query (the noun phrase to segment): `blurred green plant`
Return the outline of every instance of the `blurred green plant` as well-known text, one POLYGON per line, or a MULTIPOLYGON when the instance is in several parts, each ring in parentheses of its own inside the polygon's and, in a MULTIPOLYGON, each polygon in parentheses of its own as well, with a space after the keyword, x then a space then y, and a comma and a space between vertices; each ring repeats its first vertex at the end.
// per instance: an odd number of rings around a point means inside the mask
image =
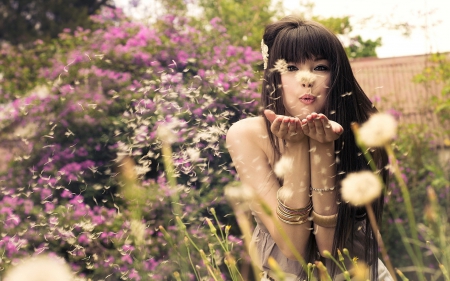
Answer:
POLYGON ((441 53, 430 54, 428 64, 422 72, 414 77, 414 82, 423 84, 428 89, 431 83, 435 83, 443 85, 441 93, 433 96, 432 99, 432 105, 436 115, 442 124, 442 128, 445 133, 439 137, 444 137, 444 145, 450 148, 450 75, 450 58, 448 53, 441 54, 441 53))
POLYGON ((114 7, 114 0, 66 0, 62 1, 54 0, 18 0, 14 1, 0 0, 0 11, 2 11, 2 17, 0 17, 0 40, 6 41, 14 45, 20 44, 33 46, 33 42, 38 39, 48 41, 53 38, 57 38, 59 33, 65 28, 75 29, 77 27, 90 28, 93 24, 89 17, 95 14, 103 7, 114 7))

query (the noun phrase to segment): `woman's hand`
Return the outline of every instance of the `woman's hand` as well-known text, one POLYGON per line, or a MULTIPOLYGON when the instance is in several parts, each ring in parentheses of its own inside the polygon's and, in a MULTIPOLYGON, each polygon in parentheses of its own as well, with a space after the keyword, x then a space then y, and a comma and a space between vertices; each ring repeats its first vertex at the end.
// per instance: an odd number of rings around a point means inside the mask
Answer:
POLYGON ((289 143, 295 143, 300 142, 306 138, 299 119, 294 117, 290 117, 281 115, 276 115, 273 111, 269 110, 265 110, 264 113, 266 117, 271 124, 271 131, 273 134, 289 143))
POLYGON ((343 127, 339 124, 333 121, 331 121, 323 114, 318 114, 314 112, 301 121, 303 132, 305 135, 321 143, 326 143, 331 142, 339 138, 339 137, 343 132, 343 127))

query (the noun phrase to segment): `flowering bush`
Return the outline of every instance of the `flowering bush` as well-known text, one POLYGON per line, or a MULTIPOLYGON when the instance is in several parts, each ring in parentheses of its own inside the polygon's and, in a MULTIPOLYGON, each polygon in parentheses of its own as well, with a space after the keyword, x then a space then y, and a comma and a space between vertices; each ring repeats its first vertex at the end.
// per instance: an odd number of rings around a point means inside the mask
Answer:
MULTIPOLYGON (((448 164, 439 161, 439 153, 443 152, 433 145, 433 137, 426 126, 416 125, 403 125, 399 127, 400 134, 393 144, 397 157, 398 164, 402 178, 408 187, 413 208, 413 214, 417 221, 420 242, 417 242, 423 253, 423 264, 426 269, 427 279, 431 279, 441 274, 435 258, 430 251, 430 245, 425 244, 427 240, 433 244, 438 244, 439 239, 432 239, 426 235, 427 228, 430 224, 426 220, 427 214, 426 210, 430 204, 429 200, 425 200, 429 191, 433 189, 437 194, 437 200, 443 211, 440 216, 445 216, 449 211, 450 182, 448 178, 448 164)), ((406 276, 412 279, 417 279, 416 268, 411 267, 412 259, 402 244, 397 242, 405 238, 397 231, 400 224, 408 233, 410 230, 407 218, 407 211, 404 206, 405 199, 400 190, 398 180, 392 179, 389 188, 389 196, 385 196, 386 204, 382 227, 390 258, 397 267, 403 270, 406 276)), ((437 256, 440 260, 442 255, 447 255, 448 250, 441 248, 437 256)), ((446 221, 443 226, 447 225, 446 221)))
MULTIPOLYGON (((193 27, 187 18, 168 15, 150 27, 127 20, 120 11, 106 9, 92 19, 98 23, 98 30, 65 30, 55 42, 24 52, 5 45, 2 49, 0 72, 4 73, 1 81, 0 127, 7 133, 1 137, 20 148, 0 180, 0 220, 5 223, 1 226, 0 250, 4 253, 1 267, 7 267, 25 255, 49 252, 62 256, 79 275, 94 279, 139 280, 146 275, 155 280, 167 279, 180 265, 175 257, 181 253, 179 245, 167 246, 167 239, 158 227, 162 225, 174 238, 180 235, 172 213, 167 211, 173 208, 170 195, 179 193, 180 216, 194 239, 204 246, 210 240, 202 222, 208 214, 207 207, 216 206, 220 214, 228 211, 221 196, 222 187, 233 178, 229 156, 222 156, 224 135, 230 123, 256 111, 257 79, 253 66, 261 56, 249 48, 228 45, 226 32, 216 18, 206 27, 193 27), (161 141, 155 132, 161 124, 174 134, 173 157, 177 183, 176 187, 170 185, 161 156, 161 141), (126 156, 133 157, 137 182, 144 193, 143 200, 130 201, 123 197, 127 185, 121 179, 120 161, 126 156), (145 227, 138 229, 133 212, 137 207, 141 210, 139 220, 145 227), (144 236, 137 239, 137 232, 144 236)), ((200 258, 193 253, 194 263, 201 264, 200 258)), ((240 245, 239 240, 230 235, 228 239, 240 245)))

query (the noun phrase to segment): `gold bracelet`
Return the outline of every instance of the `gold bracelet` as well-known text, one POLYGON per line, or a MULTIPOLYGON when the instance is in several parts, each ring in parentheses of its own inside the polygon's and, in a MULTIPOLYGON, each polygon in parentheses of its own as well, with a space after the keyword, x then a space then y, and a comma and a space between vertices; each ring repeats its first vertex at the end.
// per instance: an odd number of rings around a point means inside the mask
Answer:
POLYGON ((277 206, 277 208, 276 212, 278 217, 282 219, 291 221, 296 222, 304 220, 309 218, 310 214, 310 211, 307 213, 299 215, 294 215, 283 212, 283 210, 278 207, 280 206, 277 206))
POLYGON ((337 213, 332 215, 326 216, 317 214, 313 209, 312 211, 312 220, 316 225, 327 228, 331 228, 335 227, 337 223, 337 219, 338 215, 337 213))
POLYGON ((287 224, 294 225, 300 225, 305 223, 309 221, 309 220, 310 219, 306 218, 302 220, 296 221, 286 220, 278 216, 278 219, 283 222, 287 224))
POLYGON ((291 214, 300 214, 309 213, 312 208, 312 202, 311 198, 307 206, 303 208, 294 209, 290 207, 289 207, 282 202, 279 197, 279 193, 281 189, 280 187, 277 192, 277 201, 279 206, 285 211, 291 214))
POLYGON ((311 198, 307 206, 303 208, 294 209, 289 207, 282 202, 279 198, 279 191, 278 189, 277 196, 277 200, 278 202, 276 212, 277 216, 280 220, 281 221, 288 224, 294 224, 299 225, 305 223, 309 220, 310 213, 313 207, 312 202, 311 198))

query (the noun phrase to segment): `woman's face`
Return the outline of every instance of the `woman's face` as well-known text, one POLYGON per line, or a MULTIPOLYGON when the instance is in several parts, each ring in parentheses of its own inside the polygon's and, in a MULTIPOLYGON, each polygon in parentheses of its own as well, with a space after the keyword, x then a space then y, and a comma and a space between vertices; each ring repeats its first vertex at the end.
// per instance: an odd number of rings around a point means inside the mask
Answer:
POLYGON ((317 59, 308 60, 303 63, 287 63, 287 68, 285 68, 285 72, 281 74, 284 107, 289 115, 298 117, 302 119, 312 112, 321 113, 324 108, 326 98, 329 91, 331 73, 330 72, 330 63, 327 59, 315 58, 317 59))

